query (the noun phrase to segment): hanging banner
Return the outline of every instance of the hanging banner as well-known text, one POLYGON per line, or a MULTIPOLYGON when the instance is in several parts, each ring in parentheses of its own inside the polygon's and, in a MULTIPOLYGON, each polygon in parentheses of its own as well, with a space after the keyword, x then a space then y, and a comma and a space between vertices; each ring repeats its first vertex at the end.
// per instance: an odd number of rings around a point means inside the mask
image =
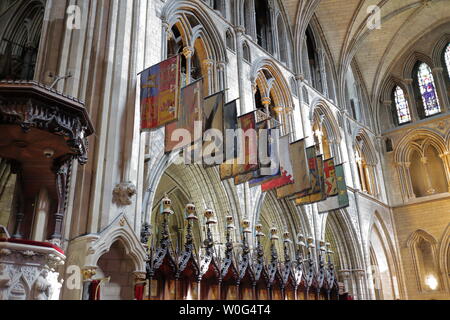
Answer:
POLYGON ((178 119, 179 105, 180 81, 180 56, 177 55, 147 69, 141 73, 141 90, 140 94, 141 108, 141 130, 150 130, 155 129, 177 120, 178 119))
POLYGON ((239 154, 233 167, 233 176, 245 174, 259 169, 258 158, 258 138, 256 132, 255 112, 251 112, 238 118, 239 129, 241 129, 242 135, 238 140, 240 147, 239 149, 241 154, 239 154))
POLYGON ((290 144, 289 149, 290 158, 293 165, 293 175, 294 183, 281 187, 276 190, 277 198, 280 199, 299 193, 303 192, 311 188, 311 183, 309 175, 309 170, 306 152, 305 139, 290 144))
POLYGON ((198 122, 202 121, 203 111, 203 80, 199 80, 181 89, 179 114, 178 121, 166 125, 165 130, 165 152, 168 153, 174 151, 175 147, 178 149, 189 146, 194 142, 195 133, 194 130, 194 125, 196 121, 198 122), (182 137, 176 136, 177 141, 172 141, 173 136, 177 129, 184 129, 185 133, 182 137))
MULTIPOLYGON (((203 141, 203 158, 204 166, 207 167, 218 165, 215 161, 215 157, 223 157, 223 143, 224 121, 224 112, 225 92, 223 91, 205 98, 204 103, 203 126, 203 131, 204 135, 207 135, 209 130, 215 130, 217 133, 211 141, 203 141)), ((223 163, 223 159, 221 159, 220 163, 223 163)))
POLYGON ((279 145, 279 155, 281 176, 270 181, 266 182, 261 185, 262 192, 266 192, 274 189, 282 187, 286 185, 294 183, 292 162, 291 161, 289 147, 290 146, 289 139, 289 134, 280 138, 279 145))
POLYGON ((349 199, 345 177, 343 165, 336 165, 335 168, 336 177, 337 185, 337 196, 331 197, 326 200, 318 204, 319 213, 327 213, 330 211, 341 209, 349 206, 349 199))
POLYGON ((324 170, 325 188, 325 192, 328 198, 329 197, 336 196, 338 193, 337 182, 335 168, 334 159, 332 158, 324 161, 324 170))
POLYGON ((313 182, 309 191, 296 195, 295 200, 296 205, 303 205, 310 204, 322 201, 326 198, 323 185, 324 185, 323 170, 323 159, 322 155, 318 156, 314 156, 314 159, 309 157, 316 153, 315 147, 307 148, 307 152, 309 160, 310 177, 313 182))
POLYGON ((342 164, 335 167, 336 171, 337 184, 338 192, 338 196, 339 204, 340 208, 344 208, 349 206, 349 199, 347 187, 345 177, 345 173, 343 165, 342 164))

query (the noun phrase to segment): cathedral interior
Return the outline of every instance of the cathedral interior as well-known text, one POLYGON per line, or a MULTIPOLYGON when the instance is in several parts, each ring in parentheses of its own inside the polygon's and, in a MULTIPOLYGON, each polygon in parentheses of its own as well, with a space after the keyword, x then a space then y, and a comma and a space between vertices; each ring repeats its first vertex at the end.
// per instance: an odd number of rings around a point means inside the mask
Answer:
POLYGON ((124 0, 1 0, 0 5, 0 300, 450 300, 450 0, 124 0), (265 192, 258 186, 221 179, 218 166, 178 164, 173 154, 165 152, 165 129, 141 130, 140 72, 175 55, 180 55, 183 86, 201 79, 204 97, 223 91, 226 102, 236 100, 239 115, 263 109, 278 121, 281 132, 293 141, 304 139, 308 146, 315 145, 324 159, 332 158, 344 168, 349 206, 323 212, 319 203, 299 204, 288 198, 280 199, 274 190, 265 192))

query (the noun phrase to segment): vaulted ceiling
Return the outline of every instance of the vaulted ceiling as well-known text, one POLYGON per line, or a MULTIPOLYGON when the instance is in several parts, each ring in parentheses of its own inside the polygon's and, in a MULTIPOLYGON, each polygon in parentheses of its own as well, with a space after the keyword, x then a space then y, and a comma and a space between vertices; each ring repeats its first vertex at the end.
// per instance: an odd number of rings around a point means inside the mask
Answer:
POLYGON ((450 0, 282 0, 296 38, 304 26, 315 13, 338 72, 342 76, 352 59, 356 59, 369 94, 373 94, 376 90, 390 66, 419 38, 439 25, 450 21, 450 0), (367 23, 372 17, 367 7, 377 5, 380 9, 382 20, 381 29, 370 30, 367 23))

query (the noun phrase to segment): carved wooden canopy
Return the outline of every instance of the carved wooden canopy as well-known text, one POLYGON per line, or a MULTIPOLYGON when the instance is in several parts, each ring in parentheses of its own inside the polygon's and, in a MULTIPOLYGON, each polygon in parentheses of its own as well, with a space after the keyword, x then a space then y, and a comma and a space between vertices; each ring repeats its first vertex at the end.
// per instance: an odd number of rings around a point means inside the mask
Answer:
POLYGON ((80 164, 85 164, 87 161, 88 146, 87 137, 93 134, 94 130, 88 114, 82 102, 74 98, 59 93, 34 81, 0 81, 0 125, 18 125, 24 132, 28 132, 31 128, 43 130, 56 135, 63 137, 70 153, 79 160, 80 164))

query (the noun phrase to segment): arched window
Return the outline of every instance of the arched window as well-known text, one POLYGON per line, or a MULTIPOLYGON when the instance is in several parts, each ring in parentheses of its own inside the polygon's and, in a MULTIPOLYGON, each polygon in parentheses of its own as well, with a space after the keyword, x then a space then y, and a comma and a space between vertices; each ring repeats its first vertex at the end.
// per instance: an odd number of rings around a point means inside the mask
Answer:
MULTIPOLYGON (((10 12, 11 20, 5 25, 9 26, 4 32, 2 37, 0 37, 0 79, 13 80, 30 80, 34 78, 34 74, 41 34, 42 27, 44 19, 44 8, 42 3, 38 1, 23 1, 23 5, 19 7, 17 12, 10 12)), ((1 1, 11 5, 11 1, 1 1)))
POLYGON ((231 31, 229 30, 227 30, 226 33, 226 44, 228 49, 235 51, 235 46, 234 37, 231 31))
POLYGON ((411 155, 410 161, 411 165, 410 167, 411 181, 414 193, 416 197, 423 197, 435 194, 444 193, 448 191, 445 170, 442 160, 439 156, 438 151, 431 145, 427 147, 423 146, 420 150, 415 150, 411 155))
POLYGON ((417 278, 418 280, 419 290, 422 292, 439 290, 441 286, 441 279, 438 265, 436 248, 437 242, 430 234, 422 230, 417 230, 409 237, 407 244, 411 251, 417 278))
POLYGON ((293 96, 298 97, 298 89, 296 80, 292 77, 291 77, 290 81, 291 89, 293 96))
MULTIPOLYGON (((310 27, 308 27, 306 33, 306 46, 307 52, 306 52, 308 59, 308 64, 307 69, 309 66, 309 79, 313 87, 318 90, 322 92, 322 81, 320 73, 319 57, 315 39, 312 31, 310 27)), ((307 74, 308 77, 308 71, 307 74)))
POLYGON ((373 196, 378 196, 378 191, 376 173, 376 164, 374 158, 375 158, 373 150, 373 147, 369 141, 367 136, 364 133, 357 136, 355 146, 355 160, 356 160, 359 178, 362 191, 373 196))
POLYGON ((309 92, 306 86, 303 86, 302 89, 303 98, 303 102, 308 105, 309 105, 310 101, 309 100, 309 92))
POLYGON ((245 61, 251 63, 251 59, 250 50, 248 44, 245 42, 243 42, 242 46, 243 58, 245 61))
POLYGON ((263 48, 273 54, 272 42, 272 36, 271 31, 272 33, 271 11, 267 0, 257 0, 255 2, 256 24, 256 29, 257 43, 263 48))
POLYGON ((423 110, 420 110, 419 114, 421 114, 423 118, 431 116, 437 114, 441 112, 441 110, 434 80, 430 67, 426 63, 420 62, 416 65, 415 72, 415 79, 417 80, 416 84, 419 88, 423 107, 423 110))
POLYGON ((396 123, 400 124, 404 124, 410 122, 411 122, 411 117, 408 102, 406 98, 403 90, 400 86, 396 86, 393 91, 394 103, 395 103, 396 117, 395 116, 396 123))
POLYGON ((226 17, 225 11, 226 13, 225 6, 225 1, 223 0, 213 0, 212 2, 212 6, 214 10, 218 11, 223 17, 226 17))
POLYGON ((444 59, 447 70, 447 74, 450 81, 450 43, 449 43, 446 48, 444 54, 444 59))

